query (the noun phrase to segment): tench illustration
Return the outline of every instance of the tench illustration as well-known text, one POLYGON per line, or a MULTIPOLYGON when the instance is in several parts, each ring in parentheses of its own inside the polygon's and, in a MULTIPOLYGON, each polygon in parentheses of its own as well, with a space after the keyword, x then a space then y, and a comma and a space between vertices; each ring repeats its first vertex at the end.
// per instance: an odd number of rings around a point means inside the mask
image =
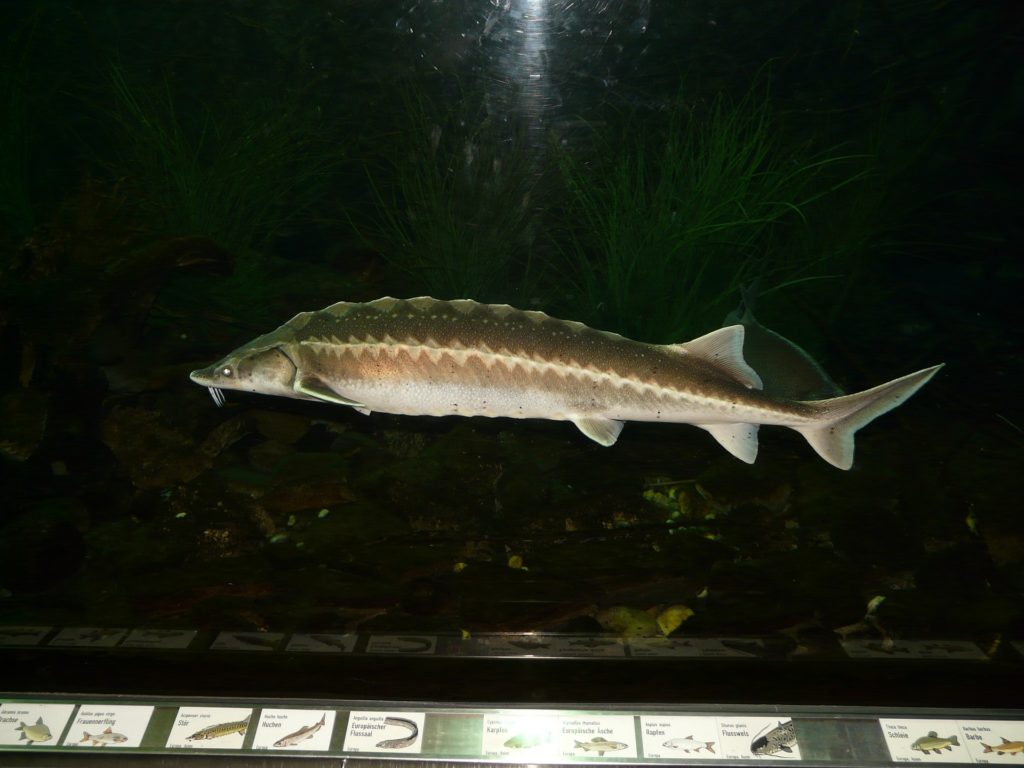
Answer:
POLYGON ((692 424, 706 430, 731 454, 749 464, 757 458, 759 425, 782 425, 798 431, 824 460, 843 470, 853 464, 855 433, 879 416, 902 404, 935 375, 940 364, 855 394, 819 400, 788 399, 763 392, 761 376, 743 360, 744 326, 728 326, 686 343, 659 345, 644 343, 537 312, 466 300, 442 301, 427 297, 404 300, 387 297, 366 303, 339 302, 320 311, 300 313, 280 327, 236 349, 215 364, 191 373, 191 381, 208 388, 216 404, 224 404, 224 390, 238 390, 349 406, 364 414, 379 412, 408 415, 530 418, 571 421, 589 438, 606 447, 615 444, 625 421, 657 421, 692 424))
POLYGON ((1024 741, 1010 741, 1000 736, 1002 742, 997 745, 990 745, 982 743, 984 753, 989 753, 994 752, 999 755, 1008 754, 1020 754, 1024 753, 1024 741))
POLYGON ((98 745, 102 747, 108 744, 119 744, 127 742, 128 738, 126 735, 113 732, 111 727, 108 726, 104 731, 96 734, 91 734, 87 732, 83 732, 83 737, 78 743, 83 743, 89 741, 94 746, 98 745))
POLYGON ((600 736, 596 736, 587 741, 574 740, 574 749, 580 749, 586 752, 597 752, 598 756, 604 756, 605 752, 619 751, 627 748, 628 744, 621 742, 607 740, 600 736))
POLYGON ((51 739, 52 735, 49 728, 43 721, 41 715, 37 720, 35 724, 27 724, 23 721, 14 729, 22 732, 19 737, 19 741, 24 739, 29 743, 43 742, 51 739))
POLYGON ((929 753, 940 754, 942 750, 952 751, 952 747, 959 746, 958 737, 954 735, 949 737, 939 737, 935 731, 930 731, 927 736, 920 737, 911 745, 911 749, 927 754, 929 753))

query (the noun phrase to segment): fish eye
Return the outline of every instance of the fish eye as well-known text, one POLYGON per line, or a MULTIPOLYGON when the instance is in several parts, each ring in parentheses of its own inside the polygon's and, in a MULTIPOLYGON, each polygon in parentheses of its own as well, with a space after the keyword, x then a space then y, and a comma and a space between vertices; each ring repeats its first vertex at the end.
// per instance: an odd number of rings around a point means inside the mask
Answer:
POLYGON ((230 367, 225 367, 221 370, 221 374, 226 377, 231 377, 233 373, 232 368, 230 367))

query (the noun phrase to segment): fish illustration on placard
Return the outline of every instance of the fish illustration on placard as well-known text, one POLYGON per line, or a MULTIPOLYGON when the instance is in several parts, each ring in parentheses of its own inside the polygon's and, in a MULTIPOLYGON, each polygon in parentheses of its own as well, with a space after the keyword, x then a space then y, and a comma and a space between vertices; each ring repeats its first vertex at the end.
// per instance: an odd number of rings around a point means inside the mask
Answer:
POLYGON ((528 749, 548 743, 550 738, 549 734, 543 733, 520 733, 512 736, 503 743, 503 746, 510 749, 528 749))
POLYGON ((35 724, 27 724, 21 721, 19 726, 14 729, 20 732, 19 741, 26 740, 28 744, 49 741, 52 737, 51 731, 40 715, 35 724))
POLYGON ((397 726, 407 730, 408 734, 402 737, 387 739, 377 742, 376 746, 381 749, 399 749, 407 747, 414 744, 419 735, 419 726, 413 721, 405 718, 393 717, 386 717, 383 722, 387 725, 397 726))
POLYGON ((574 740, 574 748, 586 752, 597 752, 599 757, 603 757, 606 752, 621 751, 629 746, 625 743, 617 741, 608 740, 600 736, 596 736, 586 741, 574 740))
POLYGON ((766 733, 755 738, 751 743, 751 753, 758 756, 778 756, 780 752, 787 755, 792 754, 797 742, 795 729, 792 719, 785 721, 779 721, 777 725, 766 733))
POLYGON ((996 753, 997 755, 1010 754, 1015 754, 1017 755, 1024 754, 1024 741, 1010 741, 1001 736, 1001 743, 996 745, 981 744, 984 748, 983 753, 996 753))
POLYGON ((242 720, 216 724, 202 728, 186 738, 187 741, 197 741, 210 740, 219 738, 234 734, 243 735, 246 733, 251 715, 251 713, 242 720))
POLYGON ((320 729, 324 727, 326 720, 326 713, 324 713, 318 722, 300 728, 292 733, 285 736, 274 742, 273 746, 279 748, 284 748, 294 746, 313 737, 320 729))
POLYGON ((685 753, 697 753, 704 750, 711 754, 716 754, 714 748, 715 741, 701 741, 697 740, 691 735, 684 738, 675 738, 664 741, 663 746, 670 749, 681 751, 685 753))
POLYGON ((109 726, 101 732, 94 734, 87 732, 83 732, 83 737, 78 743, 91 742, 91 746, 98 746, 102 747, 111 744, 121 744, 128 741, 128 737, 122 733, 113 732, 112 727, 109 726))
POLYGON ((940 754, 943 750, 952 751, 953 746, 960 746, 958 736, 954 735, 947 737, 939 737, 936 731, 931 731, 925 736, 923 736, 914 741, 910 748, 915 751, 919 751, 925 754, 933 753, 940 754))

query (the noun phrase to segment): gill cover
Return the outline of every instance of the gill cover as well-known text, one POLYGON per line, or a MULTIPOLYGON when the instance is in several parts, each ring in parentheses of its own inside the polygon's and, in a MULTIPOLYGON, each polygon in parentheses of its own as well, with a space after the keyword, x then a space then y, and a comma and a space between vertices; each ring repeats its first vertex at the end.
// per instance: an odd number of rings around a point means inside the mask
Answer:
POLYGON ((238 350, 227 356, 217 363, 206 368, 194 371, 190 375, 191 380, 200 385, 219 390, 236 390, 287 396, 292 395, 292 387, 296 374, 296 367, 288 356, 277 346, 254 351, 238 350))
POLYGON ((240 357, 237 361, 233 372, 224 378, 235 378, 237 385, 233 388, 265 394, 281 394, 292 389, 296 373, 296 367, 292 361, 280 348, 275 347, 240 357))

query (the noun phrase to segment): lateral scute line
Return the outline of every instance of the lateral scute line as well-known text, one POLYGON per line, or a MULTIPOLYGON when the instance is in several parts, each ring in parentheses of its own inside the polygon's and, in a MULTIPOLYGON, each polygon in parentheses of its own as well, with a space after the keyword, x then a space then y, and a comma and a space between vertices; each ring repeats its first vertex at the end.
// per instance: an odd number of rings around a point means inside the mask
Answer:
POLYGON ((332 351, 340 358, 345 352, 357 357, 364 354, 378 359, 381 354, 394 358, 404 352, 414 361, 418 361, 424 353, 435 364, 446 355, 463 365, 470 359, 477 359, 488 369, 499 363, 510 373, 520 368, 528 372, 542 375, 547 372, 551 372, 562 378, 572 377, 581 380, 608 382, 618 390, 629 388, 639 394, 653 394, 662 399, 686 400, 695 403, 721 407, 721 403, 716 399, 691 392, 681 391, 662 385, 639 381, 622 376, 613 371, 603 371, 591 365, 584 367, 546 361, 538 361, 522 355, 495 353, 484 353, 475 348, 461 349, 420 344, 375 342, 361 342, 338 345, 310 340, 301 343, 316 348, 323 346, 335 347, 332 351))

